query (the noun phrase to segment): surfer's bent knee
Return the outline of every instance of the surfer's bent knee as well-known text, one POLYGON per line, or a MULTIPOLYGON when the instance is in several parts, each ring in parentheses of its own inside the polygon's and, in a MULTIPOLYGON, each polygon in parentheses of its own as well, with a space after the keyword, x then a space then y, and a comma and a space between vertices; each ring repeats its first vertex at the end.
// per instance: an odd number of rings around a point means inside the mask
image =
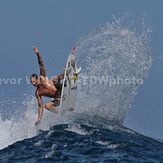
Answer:
POLYGON ((50 110, 50 107, 49 103, 47 103, 43 106, 47 109, 50 110))

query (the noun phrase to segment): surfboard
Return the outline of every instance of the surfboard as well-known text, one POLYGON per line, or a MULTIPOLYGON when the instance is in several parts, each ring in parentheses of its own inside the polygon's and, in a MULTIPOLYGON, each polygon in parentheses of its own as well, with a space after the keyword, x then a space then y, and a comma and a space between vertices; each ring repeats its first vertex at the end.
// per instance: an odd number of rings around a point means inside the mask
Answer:
POLYGON ((81 71, 81 67, 79 68, 77 68, 77 65, 75 56, 72 54, 70 54, 67 61, 66 68, 64 74, 64 78, 62 88, 60 104, 59 109, 59 114, 62 115, 66 114, 66 112, 69 112, 75 109, 74 107, 75 105, 77 89, 77 83, 78 77, 77 77, 80 71, 81 71))

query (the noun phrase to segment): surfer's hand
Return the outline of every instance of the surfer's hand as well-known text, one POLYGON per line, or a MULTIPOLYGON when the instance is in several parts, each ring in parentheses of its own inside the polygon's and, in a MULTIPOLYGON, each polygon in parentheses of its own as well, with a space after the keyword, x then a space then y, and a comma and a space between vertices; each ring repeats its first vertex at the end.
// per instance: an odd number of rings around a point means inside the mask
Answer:
POLYGON ((40 124, 41 120, 37 120, 35 124, 37 126, 40 124))
POLYGON ((34 46, 33 45, 33 49, 35 53, 39 53, 39 50, 34 46))
POLYGON ((64 66, 63 70, 67 69, 66 68, 66 66, 64 66))
POLYGON ((54 77, 53 81, 52 79, 53 83, 58 84, 58 80, 59 80, 57 76, 55 79, 54 77))

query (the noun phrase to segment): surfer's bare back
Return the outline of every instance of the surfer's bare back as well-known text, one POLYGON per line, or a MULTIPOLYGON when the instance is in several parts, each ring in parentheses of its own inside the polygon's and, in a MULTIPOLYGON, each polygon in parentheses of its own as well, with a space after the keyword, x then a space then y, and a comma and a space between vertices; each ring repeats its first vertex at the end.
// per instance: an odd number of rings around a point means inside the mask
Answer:
POLYGON ((46 75, 46 73, 44 65, 41 57, 39 53, 39 50, 35 47, 33 47, 34 52, 37 54, 39 66, 40 68, 40 80, 37 75, 38 74, 32 74, 30 78, 31 83, 36 87, 37 87, 35 94, 36 98, 37 98, 39 107, 38 118, 35 124, 38 125, 40 123, 43 113, 44 107, 49 110, 55 113, 56 113, 60 112, 55 107, 59 105, 59 99, 57 99, 57 95, 59 90, 60 80, 62 80, 64 77, 64 73, 61 74, 51 81, 46 75), (50 97, 51 98, 55 98, 54 100, 47 103, 43 106, 42 96, 50 97))

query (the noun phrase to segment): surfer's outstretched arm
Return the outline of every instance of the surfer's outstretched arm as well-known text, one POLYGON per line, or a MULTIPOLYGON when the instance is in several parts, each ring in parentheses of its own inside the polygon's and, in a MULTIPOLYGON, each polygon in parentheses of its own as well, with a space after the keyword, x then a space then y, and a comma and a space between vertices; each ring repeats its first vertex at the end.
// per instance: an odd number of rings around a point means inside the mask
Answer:
POLYGON ((43 106, 43 102, 41 96, 37 95, 37 94, 36 92, 36 97, 38 100, 39 109, 38 112, 38 119, 35 124, 36 125, 38 125, 41 121, 41 120, 43 113, 44 107, 43 106))
POLYGON ((40 68, 40 75, 44 76, 45 77, 46 76, 46 72, 44 66, 43 61, 39 53, 39 50, 35 47, 33 47, 34 52, 37 54, 39 66, 40 68))

